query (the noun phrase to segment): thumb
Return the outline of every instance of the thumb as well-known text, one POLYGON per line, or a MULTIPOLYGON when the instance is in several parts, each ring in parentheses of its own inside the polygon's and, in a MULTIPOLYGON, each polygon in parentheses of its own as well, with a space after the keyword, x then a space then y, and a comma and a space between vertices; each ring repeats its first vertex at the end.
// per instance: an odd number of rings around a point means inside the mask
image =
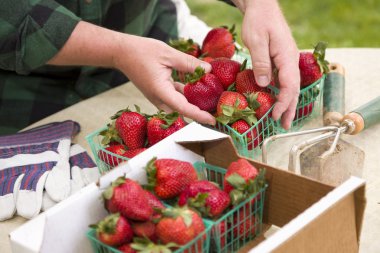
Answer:
POLYGON ((173 54, 171 58, 171 62, 172 66, 171 67, 176 69, 177 70, 185 72, 194 72, 195 68, 199 66, 206 70, 204 71, 206 72, 210 72, 211 70, 211 65, 208 63, 192 56, 177 50, 173 49, 173 54))
POLYGON ((254 43, 253 43, 249 49, 251 54, 252 62, 252 66, 256 82, 257 82, 259 86, 265 87, 269 84, 272 77, 272 69, 270 56, 269 49, 269 44, 266 40, 262 40, 254 43))

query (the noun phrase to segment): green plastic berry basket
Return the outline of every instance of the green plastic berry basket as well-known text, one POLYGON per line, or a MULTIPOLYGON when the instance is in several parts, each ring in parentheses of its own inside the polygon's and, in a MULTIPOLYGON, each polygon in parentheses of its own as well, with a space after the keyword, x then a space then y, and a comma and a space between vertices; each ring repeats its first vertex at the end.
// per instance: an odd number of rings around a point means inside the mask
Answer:
POLYGON ((107 125, 91 133, 85 137, 87 142, 88 142, 92 152, 99 171, 101 175, 103 175, 122 162, 130 160, 129 159, 129 158, 117 155, 105 149, 104 145, 101 144, 102 139, 103 137, 99 133, 107 129, 107 125))
MULTIPOLYGON (((211 231, 213 223, 204 219, 205 230, 190 242, 174 251, 174 253, 180 253, 184 252, 189 253, 208 253, 210 249, 210 245, 211 231)), ((97 239, 95 229, 91 229, 87 231, 86 235, 91 244, 94 253, 122 253, 118 249, 105 244, 101 242, 97 239)))
MULTIPOLYGON (((275 122, 276 132, 279 133, 283 133, 291 131, 296 131, 303 127, 308 121, 313 119, 321 115, 322 107, 322 97, 324 85, 324 81, 327 75, 323 75, 321 78, 312 84, 300 90, 300 94, 298 100, 295 117, 289 130, 285 130, 281 125, 280 121, 275 122)), ((272 87, 271 85, 270 89, 274 90, 275 93, 279 93, 277 87, 272 87)))
MULTIPOLYGON (((211 232, 210 248, 210 252, 216 252, 220 253, 229 252, 236 252, 250 241, 262 234, 262 221, 266 187, 267 189, 267 184, 263 184, 261 188, 257 189, 257 192, 245 200, 216 220, 205 219, 213 224, 211 232)), ((193 164, 201 178, 217 183, 223 188, 223 182, 226 171, 225 169, 202 162, 197 162, 193 164)))

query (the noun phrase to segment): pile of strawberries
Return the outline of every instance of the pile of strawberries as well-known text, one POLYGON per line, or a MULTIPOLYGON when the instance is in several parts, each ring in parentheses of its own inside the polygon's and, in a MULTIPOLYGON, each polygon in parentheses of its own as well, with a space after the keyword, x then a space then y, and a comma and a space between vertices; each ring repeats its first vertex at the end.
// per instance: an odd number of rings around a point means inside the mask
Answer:
MULTIPOLYGON (((186 40, 182 39, 169 42, 173 47, 208 62, 212 65, 212 72, 206 73, 202 68, 198 67, 194 73, 185 73, 175 72, 174 78, 185 83, 184 94, 188 101, 203 110, 213 113, 218 121, 223 124, 228 125, 234 129, 240 134, 247 132, 250 128, 266 115, 276 101, 269 89, 261 87, 256 83, 253 70, 251 69, 246 69, 246 60, 242 63, 231 59, 235 52, 234 35, 233 28, 219 27, 211 30, 205 38, 201 47, 190 39, 186 40)), ((251 149, 257 147, 262 142, 261 129, 258 127, 248 134, 248 148, 251 149)))
MULTIPOLYGON (((147 250, 153 250, 176 249, 190 242, 206 229, 202 218, 206 218, 216 220, 231 209, 235 210, 233 216, 229 219, 225 219, 214 228, 221 233, 220 243, 222 247, 233 237, 242 239, 255 237, 255 227, 258 221, 253 212, 254 203, 258 200, 259 195, 251 200, 243 208, 235 209, 238 204, 248 199, 260 190, 265 182, 263 169, 259 171, 245 159, 240 159, 230 164, 224 178, 223 191, 217 183, 198 179, 197 169, 190 163, 174 159, 159 159, 153 158, 146 166, 148 185, 143 186, 133 180, 121 177, 116 180, 103 193, 105 207, 110 214, 97 224, 91 226, 96 229, 96 236, 98 240, 123 252, 137 252, 147 250), (169 203, 174 207, 165 206, 162 201, 169 203), (226 232, 233 229, 231 234, 226 232)), ((206 235, 189 248, 189 252, 202 252, 206 235)))
POLYGON ((187 124, 180 115, 176 112, 168 114, 160 110, 157 114, 151 115, 141 113, 139 107, 135 105, 136 109, 135 111, 128 109, 121 110, 111 117, 112 122, 108 124, 107 129, 99 133, 103 137, 101 142, 103 146, 110 154, 102 150, 98 150, 98 157, 112 168, 118 165, 122 160, 112 154, 115 154, 124 157, 128 159, 133 157, 182 128, 187 124))

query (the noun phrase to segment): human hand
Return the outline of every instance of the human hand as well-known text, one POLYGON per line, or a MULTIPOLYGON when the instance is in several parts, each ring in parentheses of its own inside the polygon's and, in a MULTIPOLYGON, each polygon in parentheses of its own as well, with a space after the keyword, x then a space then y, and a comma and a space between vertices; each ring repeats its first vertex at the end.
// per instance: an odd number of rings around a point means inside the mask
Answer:
POLYGON ((215 118, 207 112, 201 110, 196 106, 189 103, 183 94, 183 84, 175 82, 171 79, 172 69, 174 69, 185 72, 193 72, 197 66, 202 66, 208 73, 211 69, 211 65, 208 63, 174 49, 162 42, 157 40, 130 35, 122 34, 119 49, 115 57, 114 62, 115 67, 122 71, 155 106, 168 112, 173 111, 177 111, 184 116, 195 120, 202 123, 215 125, 215 118))
POLYGON ((272 63, 278 70, 278 77, 280 85, 280 91, 272 115, 275 121, 281 117, 282 126, 288 130, 294 117, 299 94, 300 80, 300 76, 298 64, 299 60, 299 52, 290 30, 276 0, 238 0, 233 1, 244 14, 242 29, 242 38, 243 42, 250 52, 252 60, 253 69, 257 83, 261 86, 268 86, 272 77, 272 63))

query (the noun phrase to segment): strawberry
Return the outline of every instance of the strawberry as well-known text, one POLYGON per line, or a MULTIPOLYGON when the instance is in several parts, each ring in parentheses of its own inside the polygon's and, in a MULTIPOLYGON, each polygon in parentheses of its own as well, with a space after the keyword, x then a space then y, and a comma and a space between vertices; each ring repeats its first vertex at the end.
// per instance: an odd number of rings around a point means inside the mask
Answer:
POLYGON ((294 118, 294 120, 302 118, 307 116, 312 113, 313 109, 313 107, 314 103, 312 102, 304 106, 299 107, 297 110, 297 112, 294 118))
POLYGON ((227 231, 228 233, 228 228, 229 224, 227 223, 227 219, 223 219, 222 221, 215 225, 214 226, 212 229, 212 233, 220 236, 220 247, 223 249, 227 243, 228 238, 227 231))
POLYGON ((223 86, 224 90, 227 90, 231 84, 232 85, 235 81, 236 77, 240 70, 241 66, 239 62, 232 60, 228 58, 218 58, 216 59, 210 63, 212 67, 211 73, 215 75, 219 79, 223 86))
POLYGON ((178 204, 179 206, 183 206, 187 204, 189 198, 193 198, 197 196, 197 194, 202 193, 208 192, 212 190, 219 189, 219 187, 214 183, 207 180, 196 180, 198 181, 191 182, 181 193, 178 199, 178 204))
POLYGON ((132 222, 132 229, 135 236, 139 237, 148 238, 152 241, 157 241, 156 230, 156 225, 151 221, 146 221, 144 222, 132 222))
POLYGON ((145 190, 145 194, 148 202, 151 207, 155 209, 161 209, 165 208, 163 204, 157 197, 157 196, 152 193, 152 192, 145 190))
POLYGON ((203 57, 200 58, 200 59, 206 62, 210 63, 215 60, 214 59, 214 58, 207 56, 203 57))
POLYGON ((230 91, 224 91, 219 99, 217 107, 216 120, 223 124, 227 124, 232 123, 240 119, 244 119, 246 121, 250 124, 254 124, 258 121, 254 115, 255 112, 248 107, 248 103, 246 97, 241 94, 236 92, 230 91))
POLYGON ((267 91, 267 88, 266 88, 259 86, 255 80, 254 73, 252 69, 245 69, 238 73, 236 77, 235 87, 237 92, 241 94, 251 93, 256 92, 263 91, 267 91))
MULTIPOLYGON (((258 92, 256 93, 252 93, 248 95, 247 99, 250 106, 254 111, 255 109, 255 115, 257 119, 262 119, 265 115, 271 108, 274 104, 276 100, 274 96, 271 94, 267 92, 258 92)), ((271 113, 267 116, 271 118, 271 113)))
POLYGON ((106 206, 114 211, 115 209, 119 212, 125 217, 132 220, 139 221, 147 221, 152 217, 153 213, 153 208, 149 204, 144 189, 136 182, 130 179, 122 177, 118 177, 103 193, 103 197, 107 202, 106 206))
POLYGON ((171 40, 169 41, 169 45, 178 50, 185 53, 193 56, 197 58, 200 56, 201 52, 199 44, 195 42, 191 39, 187 39, 180 38, 182 39, 175 40, 171 40))
POLYGON ((209 31, 204 40, 202 46, 202 54, 215 58, 223 57, 230 58, 234 55, 235 51, 235 47, 234 42, 235 38, 235 31, 234 33, 235 26, 232 26, 231 30, 226 27, 213 28, 213 29, 209 31))
MULTIPOLYGON (((116 157, 102 150, 99 150, 98 153, 98 157, 107 164, 112 167, 113 167, 117 166, 121 161, 122 163, 122 159, 116 157)), ((105 148, 107 151, 120 156, 124 156, 124 155, 126 152, 125 146, 121 144, 117 144, 119 145, 113 145, 105 148)))
MULTIPOLYGON (((162 243, 167 243, 171 242, 175 243, 179 245, 184 245, 191 241, 201 233, 205 230, 202 218, 195 212, 187 208, 168 208, 163 210, 163 217, 156 226, 156 233, 158 237, 162 243)), ((202 252, 201 250, 196 252, 202 252)), ((198 245, 201 247, 203 245, 198 245)))
POLYGON ((319 42, 314 49, 313 53, 309 52, 301 52, 299 59, 299 66, 301 82, 301 88, 305 87, 315 82, 322 77, 323 73, 327 73, 329 71, 328 67, 328 63, 325 59, 325 54, 327 43, 323 42, 319 42))
POLYGON ((146 150, 148 148, 140 148, 136 149, 126 150, 124 154, 122 155, 128 158, 132 158, 146 150))
POLYGON ((187 80, 188 80, 184 88, 184 95, 188 101, 188 102, 197 106, 202 110, 206 111, 211 112, 215 111, 218 100, 223 91, 223 87, 218 78, 214 75, 210 73, 205 73, 201 67, 197 67, 194 73, 188 76, 187 80))
POLYGON ((255 216, 250 212, 252 211, 246 208, 241 208, 237 214, 235 214, 234 219, 234 224, 237 224, 235 225, 233 230, 234 238, 238 238, 242 240, 245 239, 251 238, 255 236, 255 228, 258 223, 258 221, 255 216))
POLYGON ((123 244, 122 246, 118 247, 118 250, 122 252, 123 253, 137 253, 137 251, 135 251, 132 247, 130 243, 126 243, 128 244, 123 244))
POLYGON ((89 227, 96 229, 96 236, 101 242, 111 246, 119 246, 123 244, 131 241, 133 237, 133 232, 131 227, 127 220, 122 216, 118 213, 108 216, 98 223, 89 227))
POLYGON ((168 114, 161 110, 156 114, 150 117, 148 121, 147 128, 147 135, 149 146, 153 145, 165 138, 184 127, 186 124, 180 115, 176 112, 168 114))
MULTIPOLYGON (((248 150, 252 150, 252 148, 255 148, 260 145, 262 141, 262 137, 260 133, 258 136, 258 132, 259 126, 257 127, 255 127, 250 131, 246 134, 246 142, 248 145, 248 150)), ((235 122, 230 126, 234 129, 240 134, 245 134, 252 126, 248 124, 245 120, 239 120, 235 122)))
POLYGON ((190 198, 188 202, 190 207, 194 208, 206 217, 215 218, 219 217, 230 205, 230 198, 229 194, 219 189, 215 189, 204 193, 200 193, 194 198, 190 198))
POLYGON ((191 163, 174 159, 159 159, 153 158, 147 165, 146 169, 148 178, 148 186, 153 189, 155 193, 159 198, 164 199, 169 199, 177 196, 192 182, 197 180, 197 174, 195 169, 191 163))
POLYGON ((147 120, 140 112, 139 114, 140 109, 136 106, 137 112, 130 111, 128 108, 124 110, 118 111, 115 115, 110 118, 116 121, 114 124, 117 131, 119 135, 128 149, 134 149, 143 148, 145 144, 146 137, 147 131, 147 120))

